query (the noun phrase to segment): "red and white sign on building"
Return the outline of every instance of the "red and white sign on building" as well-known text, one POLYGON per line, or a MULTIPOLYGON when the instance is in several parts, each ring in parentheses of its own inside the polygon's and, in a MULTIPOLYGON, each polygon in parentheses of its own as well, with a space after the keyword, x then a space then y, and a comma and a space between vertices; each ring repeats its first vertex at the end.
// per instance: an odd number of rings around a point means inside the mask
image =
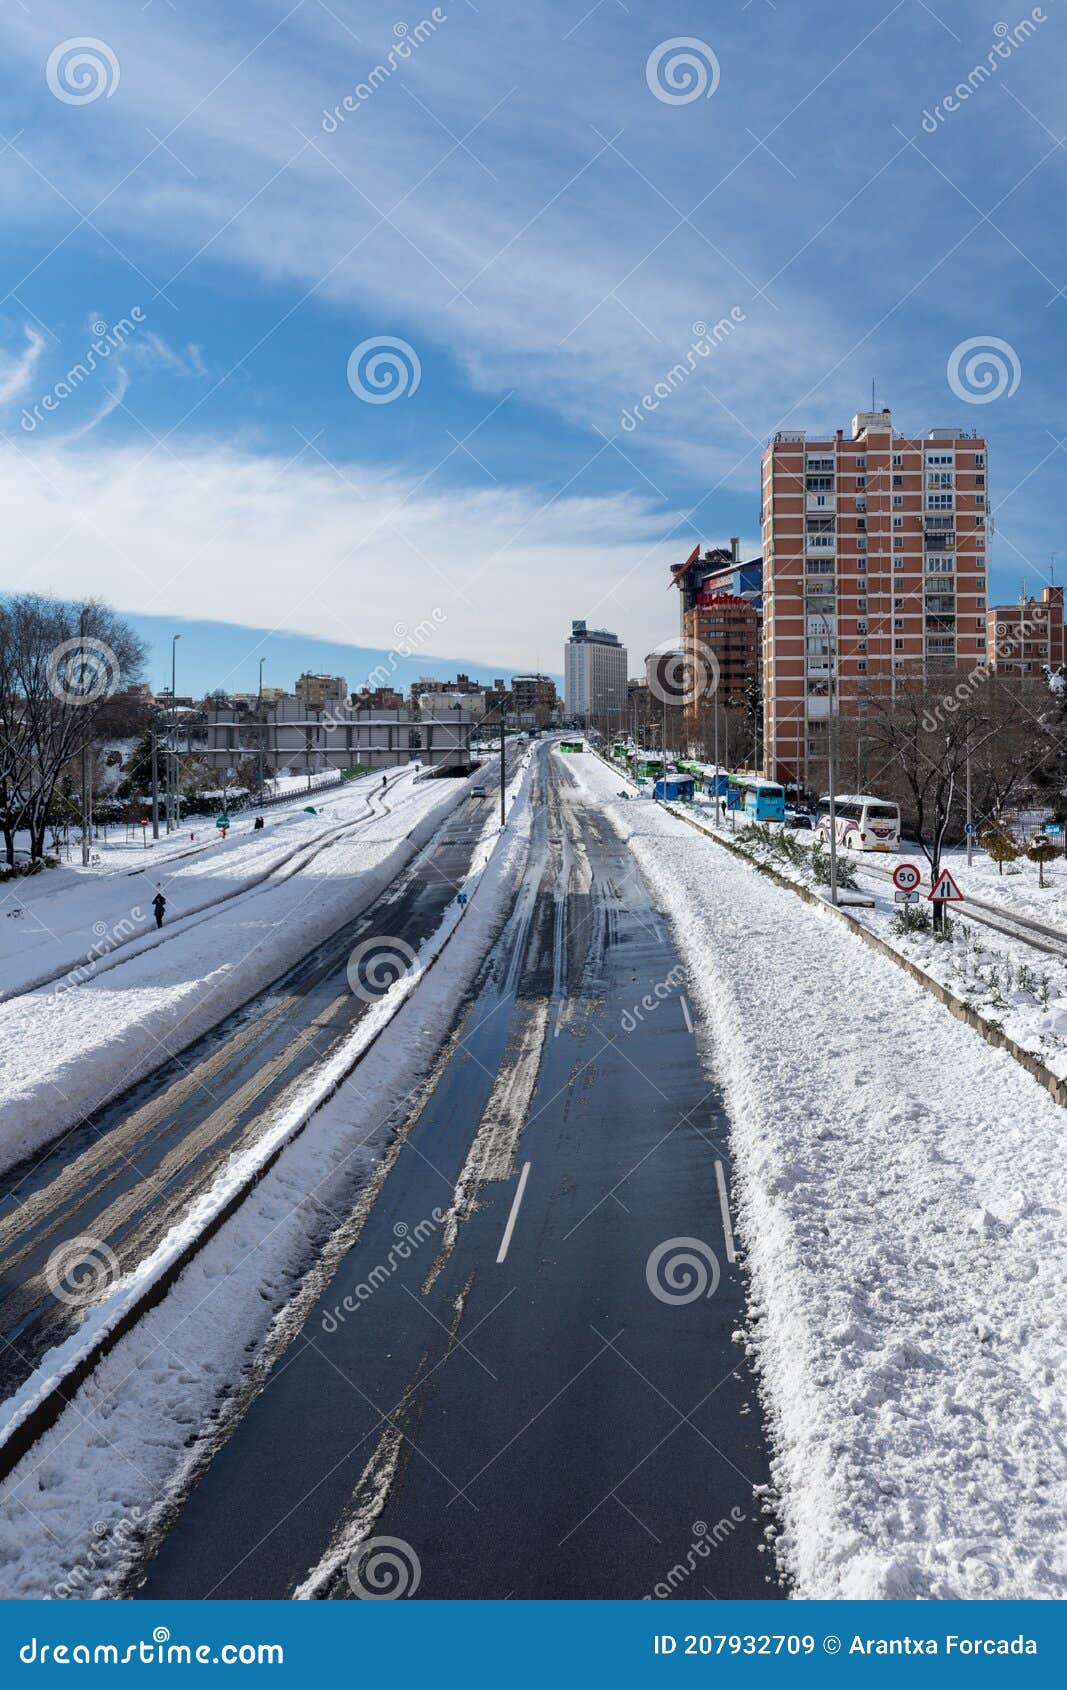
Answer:
POLYGON ((928 900, 943 903, 964 901, 964 896, 949 872, 945 869, 941 871, 928 896, 928 900))

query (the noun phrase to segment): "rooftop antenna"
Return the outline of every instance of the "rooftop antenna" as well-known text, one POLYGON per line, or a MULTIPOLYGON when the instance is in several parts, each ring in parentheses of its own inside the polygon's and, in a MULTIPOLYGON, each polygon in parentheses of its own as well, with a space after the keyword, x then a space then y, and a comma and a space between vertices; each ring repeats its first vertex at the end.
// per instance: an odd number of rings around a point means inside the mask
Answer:
POLYGON ((1050 555, 1050 584, 1055 584, 1055 576, 1056 558, 1057 554, 1054 550, 1050 555))
POLYGON ((875 388, 875 378, 872 378, 871 387, 871 409, 873 413, 876 409, 875 388))

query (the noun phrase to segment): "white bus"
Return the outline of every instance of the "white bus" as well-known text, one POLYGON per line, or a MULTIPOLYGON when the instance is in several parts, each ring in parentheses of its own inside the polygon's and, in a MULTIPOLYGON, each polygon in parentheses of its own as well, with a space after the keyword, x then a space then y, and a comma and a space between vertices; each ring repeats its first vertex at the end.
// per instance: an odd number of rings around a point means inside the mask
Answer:
MULTIPOLYGON (((898 847, 900 835, 899 805, 867 795, 843 794, 835 797, 834 805, 837 839, 838 844, 853 850, 894 851, 898 847)), ((830 835, 830 805, 828 797, 822 797, 818 805, 816 834, 827 842, 830 835)))

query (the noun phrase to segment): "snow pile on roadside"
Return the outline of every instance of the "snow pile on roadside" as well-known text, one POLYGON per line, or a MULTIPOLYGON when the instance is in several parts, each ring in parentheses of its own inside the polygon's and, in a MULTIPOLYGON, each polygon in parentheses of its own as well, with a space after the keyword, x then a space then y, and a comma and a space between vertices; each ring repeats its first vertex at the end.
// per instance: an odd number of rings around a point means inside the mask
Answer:
MULTIPOLYGON (((7 1597, 89 1597, 116 1579, 152 1518, 164 1515, 203 1455, 194 1431, 210 1438, 209 1417, 222 1405, 254 1349, 290 1335, 354 1239, 347 1217, 412 1107, 512 901, 527 856, 532 819, 528 757, 510 789, 512 805, 505 834, 489 823, 468 875, 470 902, 462 912, 453 904, 430 947, 449 941, 354 1073, 317 1112, 236 1212, 182 1274, 159 1307, 149 1312, 100 1364, 69 1409, 0 1487, 0 1555, 7 1597)), ((452 1186, 442 1179, 442 1201, 450 1199, 452 1186)))
POLYGON ((618 800, 615 775, 588 759, 576 773, 625 839, 672 923, 700 1010, 710 1064, 724 1087, 731 1118, 735 1191, 752 1284, 753 1343, 769 1413, 784 1527, 778 1548, 799 1596, 810 1598, 1053 1597, 1064 1589, 1063 1409, 1056 1383, 1065 1295, 1062 1169, 1063 1112, 1008 1054, 993 1050, 897 969, 829 920, 654 805, 618 800))
POLYGON ((0 1004, 0 1094, 4 1099, 0 1167, 11 1166, 130 1086, 250 998, 377 897, 468 793, 467 781, 445 780, 403 786, 395 795, 393 811, 338 839, 306 868, 279 884, 272 882, 148 950, 62 993, 47 988, 0 1004))
MULTIPOLYGON (((987 929, 956 917, 955 909, 941 937, 935 938, 930 928, 903 931, 903 921, 930 919, 929 902, 922 898, 908 917, 894 901, 892 886, 883 872, 888 859, 880 856, 876 865, 865 856, 840 853, 838 859, 842 885, 855 885, 874 900, 874 908, 851 906, 848 915, 960 999, 993 1027, 1036 1056, 1057 1078, 1067 1078, 1067 965, 1008 935, 992 937, 987 929)), ((693 806, 694 819, 758 863, 764 863, 791 883, 818 891, 811 843, 782 829, 748 823, 735 832, 715 824, 711 810, 693 806)))

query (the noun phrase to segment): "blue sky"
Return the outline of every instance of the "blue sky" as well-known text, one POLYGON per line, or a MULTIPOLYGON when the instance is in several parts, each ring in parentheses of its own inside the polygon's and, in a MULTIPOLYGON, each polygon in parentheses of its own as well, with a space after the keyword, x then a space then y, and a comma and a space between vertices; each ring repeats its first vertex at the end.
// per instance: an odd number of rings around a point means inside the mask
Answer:
POLYGON ((740 534, 746 553, 758 550, 759 452, 776 427, 836 428, 876 395, 905 430, 959 424, 990 436, 994 597, 1043 584, 1060 541, 1067 464, 1061 424, 1067 276, 1063 237, 1065 22, 1062 0, 1034 8, 961 0, 835 5, 733 0, 715 8, 578 0, 411 8, 337 0, 41 4, 5 7, 0 168, 6 215, 0 331, 0 472, 6 527, 0 586, 98 592, 161 634, 181 616, 186 685, 253 684, 265 630, 382 651, 431 618, 419 668, 447 659, 490 674, 538 665, 555 673, 572 616, 616 628, 637 657, 677 627, 667 570, 696 543, 740 534), (385 337, 406 343, 401 396, 371 404, 348 383, 352 350, 385 337), (989 404, 948 383, 955 348, 992 337, 1013 380, 989 404), (713 324, 732 315, 730 333, 651 411, 640 406, 713 324), (63 398, 55 393, 106 324, 121 343, 63 398), (989 70, 950 111, 943 99, 980 64, 989 70), (694 84, 668 80, 677 52, 692 54, 694 84))

